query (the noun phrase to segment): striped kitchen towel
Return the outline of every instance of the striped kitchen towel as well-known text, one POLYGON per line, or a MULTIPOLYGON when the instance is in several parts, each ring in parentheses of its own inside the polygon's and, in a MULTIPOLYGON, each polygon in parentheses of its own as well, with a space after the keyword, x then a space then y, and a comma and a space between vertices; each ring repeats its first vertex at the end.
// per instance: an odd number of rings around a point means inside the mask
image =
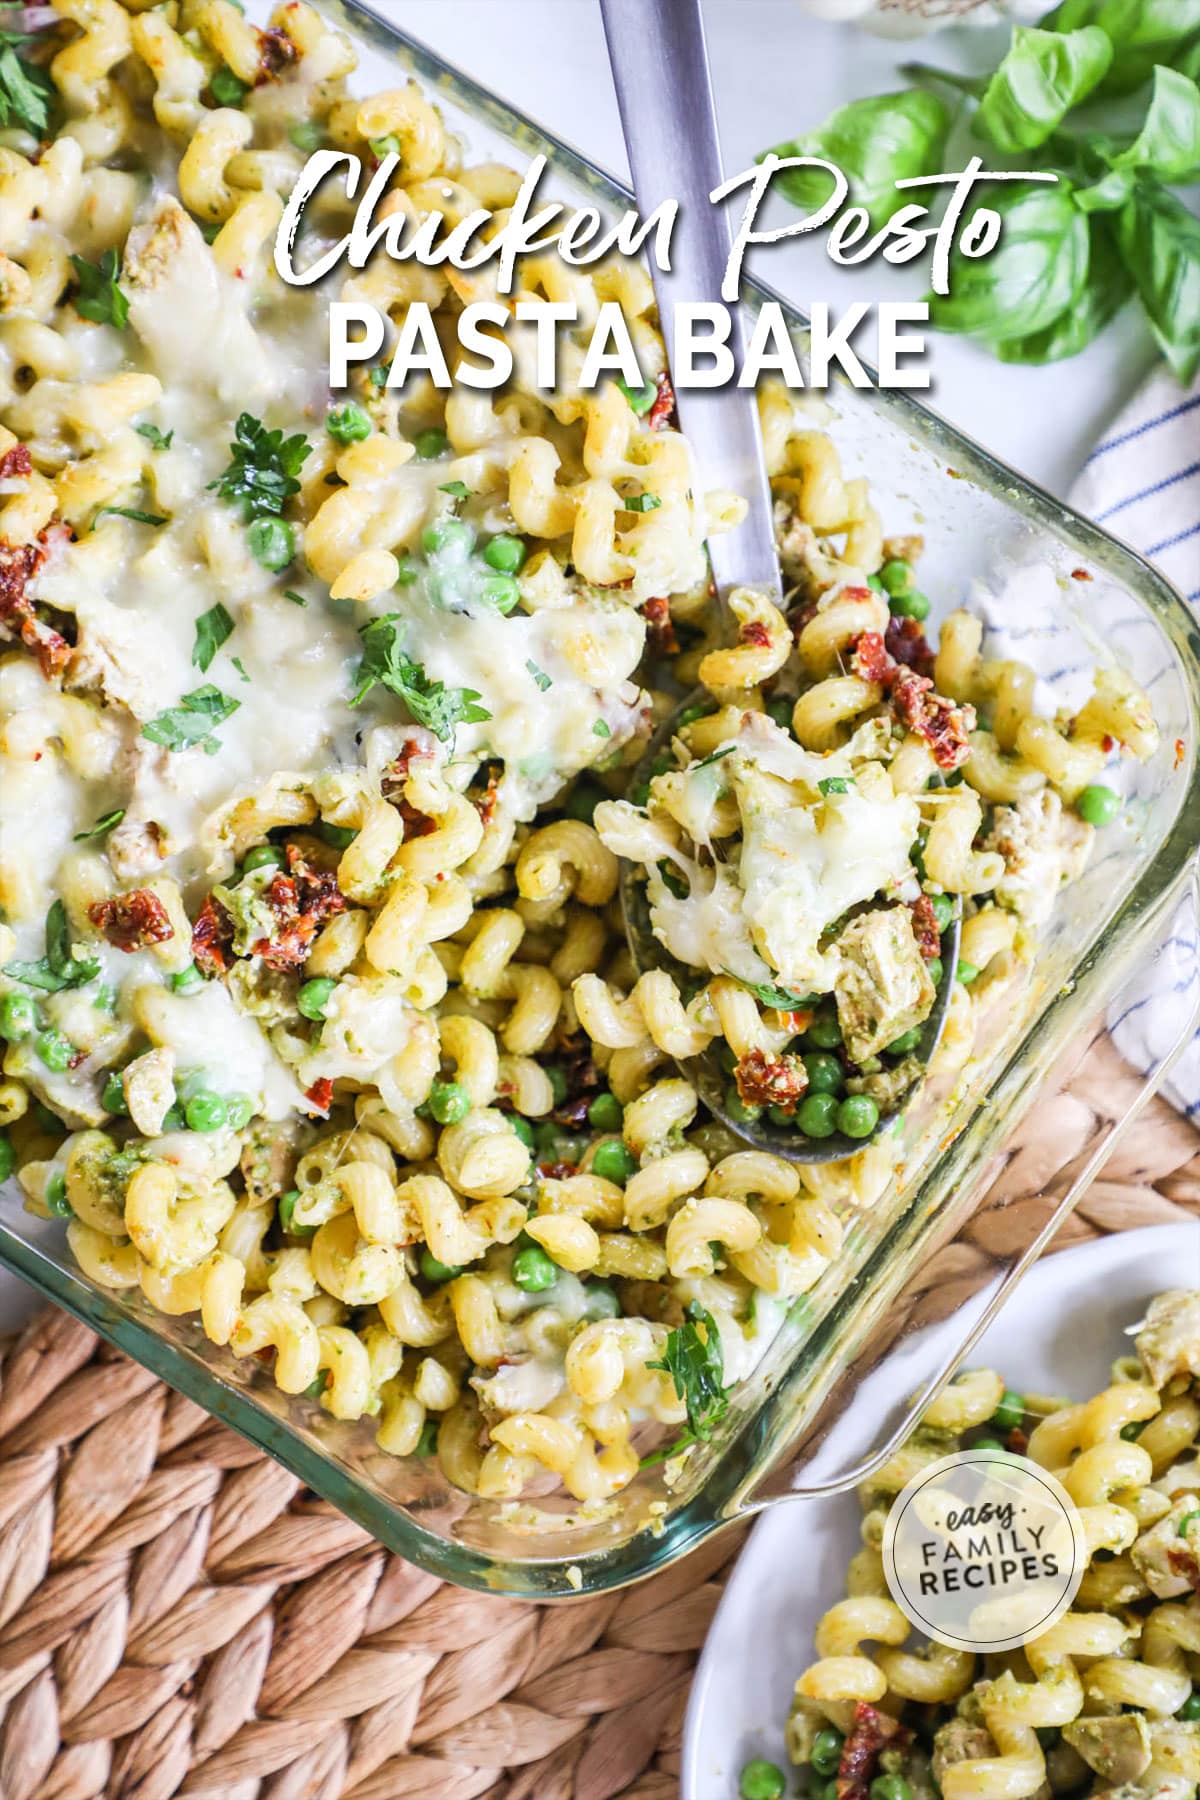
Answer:
MULTIPOLYGON (((1152 560, 1193 606, 1200 610, 1200 381, 1185 391, 1163 365, 1143 386, 1091 454, 1070 494, 1071 503, 1152 560)), ((1121 1053, 1138 1067, 1154 1068, 1195 1013, 1200 987, 1196 920, 1190 907, 1182 912, 1157 959, 1125 993, 1110 1024, 1121 1053)), ((1200 1037, 1195 1036, 1162 1086, 1164 1095, 1200 1123, 1200 1037)))

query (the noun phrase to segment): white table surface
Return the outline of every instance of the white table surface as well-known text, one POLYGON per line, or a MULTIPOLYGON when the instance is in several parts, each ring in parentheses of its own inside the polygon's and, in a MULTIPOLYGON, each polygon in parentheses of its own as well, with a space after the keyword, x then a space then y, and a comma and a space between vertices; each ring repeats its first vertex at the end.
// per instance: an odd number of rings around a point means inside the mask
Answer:
MULTIPOLYGON (((907 45, 886 42, 853 28, 814 21, 794 0, 703 0, 727 172, 746 168, 762 149, 805 132, 845 101, 902 85, 895 71, 908 56, 959 67, 984 66, 989 47, 1004 42, 1004 33, 962 27, 907 45)), ((599 163, 627 180, 628 173, 597 0, 374 0, 399 26, 599 163)), ((965 341, 931 334, 929 403, 995 452, 1050 490, 1064 493, 1107 419, 1137 384, 1155 356, 1152 342, 1131 307, 1086 353, 1068 362, 1035 370, 1002 365, 965 341)), ((922 276, 877 262, 858 270, 836 269, 824 255, 823 239, 761 249, 751 265, 764 280, 802 306, 823 298, 838 313, 856 300, 918 298, 926 286, 922 276)), ((0 1270, 0 1330, 10 1328, 37 1303, 19 1279, 0 1270)), ((782 205, 772 223, 782 223, 790 211, 782 205)))

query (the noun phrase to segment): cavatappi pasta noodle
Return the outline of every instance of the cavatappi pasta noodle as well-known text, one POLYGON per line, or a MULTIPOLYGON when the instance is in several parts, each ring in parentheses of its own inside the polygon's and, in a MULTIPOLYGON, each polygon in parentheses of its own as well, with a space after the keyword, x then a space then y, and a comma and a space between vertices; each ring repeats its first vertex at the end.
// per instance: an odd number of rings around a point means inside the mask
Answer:
MULTIPOLYGON (((1017 1800, 1072 1794, 1082 1800, 1194 1800, 1200 1780, 1200 1291, 1171 1290, 1155 1298, 1135 1338, 1136 1354, 1115 1362, 1109 1387, 1083 1403, 1010 1392, 999 1374, 984 1368, 963 1374, 935 1400, 903 1450, 862 1488, 863 1546, 849 1565, 848 1596, 823 1614, 815 1635, 816 1660, 799 1675, 787 1731, 789 1756, 807 1770, 809 1793, 822 1796, 832 1781, 843 1800, 1017 1800), (910 1622, 888 1594, 879 1547, 892 1498, 928 1463, 987 1441, 1021 1453, 1055 1474, 1079 1509, 1090 1560, 1076 1599, 1062 1619, 1018 1650, 978 1656, 937 1643, 910 1643, 910 1622)), ((784 1792, 783 1772, 766 1762, 748 1766, 740 1791, 764 1797, 784 1792)))
MULTIPOLYGON (((228 0, 57 0, 19 51, 24 85, 0 122, 0 1152, 34 1210, 59 1217, 88 1278, 195 1321, 217 1346, 268 1361, 281 1388, 372 1429, 386 1452, 436 1456, 451 1483, 502 1500, 547 1480, 599 1504, 635 1475, 643 1422, 685 1445, 706 1433, 790 1306, 837 1257, 847 1222, 887 1190, 899 1140, 883 1137, 837 1166, 797 1170, 712 1121, 672 1062, 720 1039, 732 1066, 789 1072, 771 1100, 792 1117, 800 1077, 860 1130, 903 1057, 893 1033, 847 1077, 838 1014, 763 991, 799 974, 799 954, 751 918, 694 995, 660 972, 632 982, 617 913, 612 820, 664 697, 655 670, 707 683, 714 709, 685 729, 677 769, 636 820, 650 862, 683 858, 707 881, 706 837, 754 841, 735 783, 782 782, 802 815, 852 845, 861 807, 887 843, 862 879, 817 872, 803 954, 842 1004, 834 915, 889 920, 921 1010, 930 981, 908 920, 963 894, 979 982, 956 988, 950 1036, 965 1055, 977 992, 1028 953, 1031 923, 1086 854, 1107 755, 1153 743, 1145 703, 1113 672, 1074 721, 1037 717, 1026 672, 987 661, 974 620, 953 614, 935 652, 938 707, 983 718, 961 786, 932 794, 930 745, 897 714, 896 682, 854 671, 856 656, 927 658, 909 542, 887 542, 861 479, 844 479, 832 443, 782 391, 762 395, 790 610, 740 597, 737 642, 724 644, 709 613, 704 538, 741 516, 737 497, 701 493, 677 429, 648 277, 619 261, 586 273, 527 257, 511 304, 575 299, 586 332, 602 300, 620 300, 646 384, 542 393, 520 376, 501 392, 388 385, 388 355, 336 397, 320 381, 332 284, 300 290, 278 280, 270 250, 285 198, 314 147, 399 160, 387 208, 421 216, 510 205, 519 177, 471 157, 415 83, 356 98, 352 47, 302 0, 288 0, 261 30, 228 0), (819 757, 856 793, 812 801, 819 757)), ((416 299, 447 323, 476 290, 458 273, 377 258, 341 285, 400 325, 416 299)), ((324 193, 305 215, 314 256, 347 229, 346 202, 324 193)))

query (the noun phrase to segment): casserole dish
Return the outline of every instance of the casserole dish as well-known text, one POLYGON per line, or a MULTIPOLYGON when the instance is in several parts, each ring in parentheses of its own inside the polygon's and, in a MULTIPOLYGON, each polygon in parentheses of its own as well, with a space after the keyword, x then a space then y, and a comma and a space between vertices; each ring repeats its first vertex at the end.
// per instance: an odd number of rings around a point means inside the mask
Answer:
MULTIPOLYGON (((849 1233, 841 1257, 790 1315, 757 1371, 734 1395, 717 1431, 695 1451, 672 1488, 661 1464, 646 1468, 617 1498, 595 1508, 558 1495, 523 1504, 468 1499, 426 1461, 384 1456, 364 1432, 277 1392, 254 1359, 240 1363, 207 1345, 194 1321, 154 1316, 141 1300, 97 1289, 70 1263, 58 1223, 27 1217, 14 1189, 0 1213, 0 1256, 46 1292, 270 1452, 391 1547, 442 1576, 490 1590, 540 1596, 599 1590, 646 1575, 768 1497, 764 1478, 798 1437, 812 1454, 841 1380, 858 1367, 880 1325, 897 1316, 905 1288, 921 1285, 935 1252, 983 1199, 999 1166, 1014 1154, 1025 1114, 1049 1074, 1059 1075, 1106 1028, 1099 1022, 1133 968, 1165 933, 1164 958, 1179 948, 1167 929, 1188 886, 1200 811, 1195 772, 1198 656, 1188 609, 1144 563, 997 464, 944 423, 902 396, 838 390, 833 433, 849 473, 867 474, 893 529, 921 530, 929 545, 921 570, 943 613, 958 603, 974 577, 991 581, 1002 614, 1034 597, 1022 650, 1057 698, 1086 663, 1117 657, 1153 701, 1162 746, 1150 762, 1129 770, 1126 816, 1055 912, 1028 984, 989 1025, 986 1042, 968 1066, 930 1088, 906 1126, 901 1174, 849 1233)), ((413 73, 479 154, 548 155, 559 194, 612 211, 628 198, 608 178, 403 37, 369 8, 348 4, 325 9, 358 40, 363 80, 413 73)), ((970 1271, 984 1301, 966 1319, 976 1328, 1098 1168, 1191 1025, 1186 991, 1170 1043, 1132 1077, 1112 1076, 1106 1130, 1037 1180, 1051 1201, 1042 1231, 970 1271)), ((823 1485, 852 1482, 858 1470, 824 1472, 823 1485)), ((804 320, 788 311, 800 340, 804 320)))

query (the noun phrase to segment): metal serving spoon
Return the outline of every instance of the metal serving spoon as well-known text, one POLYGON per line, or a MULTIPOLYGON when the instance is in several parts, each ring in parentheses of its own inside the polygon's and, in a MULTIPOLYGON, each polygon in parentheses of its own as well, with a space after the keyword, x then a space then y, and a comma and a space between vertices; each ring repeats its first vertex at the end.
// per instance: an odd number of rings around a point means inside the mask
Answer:
MULTIPOLYGON (((671 196, 681 202, 668 271, 651 269, 669 365, 675 362, 674 302, 717 301, 733 240, 727 215, 708 198, 724 179, 700 0, 601 0, 601 11, 636 198, 644 216, 671 196)), ((713 537, 708 547, 717 600, 727 620, 727 596, 734 586, 755 586, 782 602, 782 584, 774 533, 772 503, 754 392, 732 385, 717 389, 686 389, 675 394, 679 418, 707 484, 742 494, 749 504, 746 518, 736 530, 713 537)), ((714 1051, 688 1060, 684 1071, 713 1115, 744 1140, 796 1163, 824 1163, 850 1156, 870 1141, 837 1134, 816 1141, 768 1121, 736 1121, 724 1103, 725 1082, 714 1051)), ((621 899, 630 952, 637 969, 664 968, 683 984, 694 979, 694 972, 675 961, 652 932, 645 889, 634 864, 621 861, 621 899)), ((958 912, 942 938, 943 977, 916 1055, 926 1064, 936 1048, 949 1006, 958 956, 960 923, 958 912)), ((655 735, 630 785, 648 778, 653 762, 679 729, 679 714, 698 697, 687 695, 655 735)), ((740 308, 732 308, 729 345, 740 367, 744 357, 744 326, 740 308)), ((872 1137, 889 1127, 895 1113, 882 1114, 872 1137)))

